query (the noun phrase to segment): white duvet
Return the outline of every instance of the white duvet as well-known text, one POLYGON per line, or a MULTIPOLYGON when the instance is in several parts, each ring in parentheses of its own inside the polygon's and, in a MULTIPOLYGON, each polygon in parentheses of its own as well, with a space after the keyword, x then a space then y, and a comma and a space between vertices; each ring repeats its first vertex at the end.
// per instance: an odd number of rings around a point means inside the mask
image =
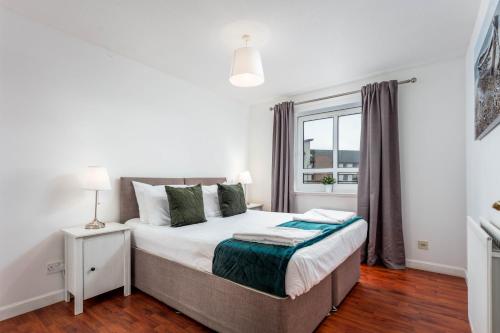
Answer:
MULTIPOLYGON (((215 248, 222 241, 232 237, 234 232, 251 231, 258 227, 275 226, 284 222, 293 220, 293 214, 277 213, 250 210, 243 214, 225 218, 219 217, 208 218, 208 222, 193 225, 175 228, 167 226, 157 226, 141 223, 138 218, 126 222, 132 229, 132 242, 134 246, 147 252, 204 272, 212 273, 212 261, 215 248)), ((293 298, 307 292, 327 276, 360 246, 366 238, 367 230, 367 224, 363 219, 344 228, 321 241, 299 250, 292 256, 287 268, 285 286, 286 294, 293 298)))

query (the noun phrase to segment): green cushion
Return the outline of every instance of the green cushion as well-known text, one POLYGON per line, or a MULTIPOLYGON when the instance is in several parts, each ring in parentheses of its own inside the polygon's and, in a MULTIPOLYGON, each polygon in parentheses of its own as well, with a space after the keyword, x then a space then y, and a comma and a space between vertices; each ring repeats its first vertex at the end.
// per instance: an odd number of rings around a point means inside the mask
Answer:
POLYGON ((171 226, 176 227, 206 222, 204 211, 203 197, 201 184, 192 187, 180 188, 165 186, 165 187, 168 198, 171 218, 171 226))
POLYGON ((220 208, 222 213, 223 217, 227 217, 243 213, 245 213, 247 209, 244 191, 242 186, 239 182, 237 185, 227 185, 217 184, 218 188, 218 195, 220 208))

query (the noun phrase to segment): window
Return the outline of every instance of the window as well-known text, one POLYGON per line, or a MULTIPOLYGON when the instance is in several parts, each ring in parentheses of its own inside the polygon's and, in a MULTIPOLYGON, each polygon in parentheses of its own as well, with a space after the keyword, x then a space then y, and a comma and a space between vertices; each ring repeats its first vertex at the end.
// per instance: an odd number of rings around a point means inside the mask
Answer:
POLYGON ((333 117, 310 120, 305 120, 303 123, 303 131, 304 135, 303 146, 303 165, 304 169, 314 169, 333 168, 333 137, 330 135, 325 135, 325 133, 333 133, 333 117))
POLYGON ((296 162, 296 191, 320 192, 324 190, 321 181, 324 176, 333 176, 337 181, 335 188, 337 192, 355 192, 357 187, 360 152, 361 116, 359 104, 352 104, 337 108, 333 108, 300 114, 297 115, 296 150, 297 155, 296 162))
POLYGON ((337 180, 338 184, 357 184, 358 182, 358 173, 350 173, 338 172, 338 178, 337 180))
POLYGON ((304 173, 303 176, 303 183, 306 184, 321 184, 322 182, 323 177, 328 176, 333 177, 333 173, 329 172, 331 173, 304 173))

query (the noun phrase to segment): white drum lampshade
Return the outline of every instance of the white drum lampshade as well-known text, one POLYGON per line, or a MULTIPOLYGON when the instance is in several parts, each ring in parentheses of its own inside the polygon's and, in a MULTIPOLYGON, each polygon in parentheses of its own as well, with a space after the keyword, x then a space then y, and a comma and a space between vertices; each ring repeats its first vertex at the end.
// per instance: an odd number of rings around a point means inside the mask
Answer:
POLYGON ((240 173, 238 178, 240 183, 243 184, 252 184, 252 180, 253 182, 251 175, 249 171, 245 171, 240 173))
POLYGON ((242 184, 243 184, 244 188, 245 200, 248 205, 247 196, 248 196, 247 189, 247 184, 251 184, 253 181, 251 175, 249 171, 244 171, 240 173, 238 177, 238 181, 242 184))
MULTIPOLYGON (((235 87, 254 87, 264 83, 264 75, 260 53, 257 49, 246 46, 241 48, 236 49, 234 53, 230 77, 229 80, 235 87)), ((247 43, 250 37, 245 34, 242 38, 243 38, 247 43)))
POLYGON ((89 166, 86 170, 83 178, 83 182, 82 187, 87 190, 92 190, 96 191, 105 190, 110 190, 111 188, 109 176, 106 168, 98 166, 89 166))

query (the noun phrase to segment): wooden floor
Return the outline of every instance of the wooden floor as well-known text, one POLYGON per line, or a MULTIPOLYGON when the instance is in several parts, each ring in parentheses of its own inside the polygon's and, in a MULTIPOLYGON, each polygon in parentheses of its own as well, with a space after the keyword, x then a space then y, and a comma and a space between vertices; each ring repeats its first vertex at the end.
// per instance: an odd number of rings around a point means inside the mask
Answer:
MULTIPOLYGON (((341 306, 338 312, 326 318, 318 328, 317 332, 325 333, 330 332, 340 333, 345 332, 430 332, 434 333, 445 332, 457 333, 470 331, 467 319, 466 287, 463 279, 415 270, 397 271, 376 267, 367 267, 363 266, 361 280, 341 306)), ((210 330, 181 314, 176 314, 172 309, 138 290, 134 290, 131 296, 124 298, 119 290, 85 301, 83 314, 74 317, 72 303, 60 303, 0 322, 0 332, 31 332, 155 332, 210 332, 210 330)))

